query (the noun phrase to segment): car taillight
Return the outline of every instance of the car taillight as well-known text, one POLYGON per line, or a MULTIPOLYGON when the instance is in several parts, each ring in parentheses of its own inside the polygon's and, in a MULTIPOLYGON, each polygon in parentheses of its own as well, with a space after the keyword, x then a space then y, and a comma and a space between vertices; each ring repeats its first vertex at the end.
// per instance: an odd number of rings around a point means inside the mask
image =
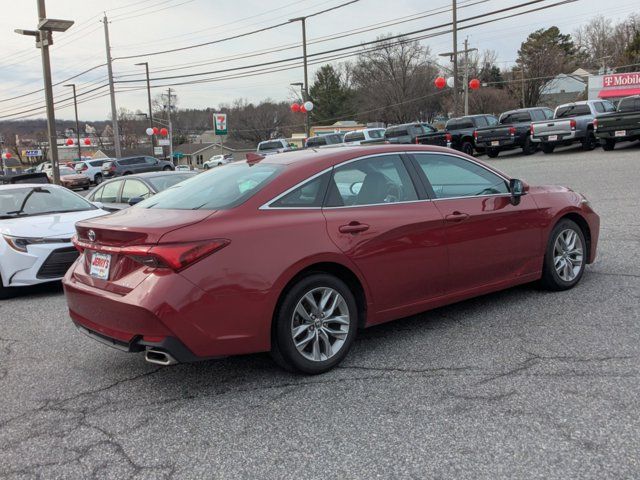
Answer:
POLYGON ((420 144, 418 137, 416 137, 415 142, 415 144, 420 144))
POLYGON ((81 169, 83 171, 88 170, 88 166, 85 164, 84 164, 81 169))
POLYGON ((570 126, 571 130, 575 130, 576 128, 576 120, 572 119, 570 121, 570 126))
POLYGON ((452 135, 450 133, 446 133, 445 135, 445 139, 447 142, 451 142, 452 140, 452 135))
POLYGON ((152 246, 142 246, 126 247, 122 249, 121 253, 135 261, 149 267, 160 268, 167 268, 178 271, 225 247, 231 242, 225 238, 206 241, 164 244, 152 246))
POLYGON ((595 119, 594 118, 593 123, 594 130, 597 130, 598 126, 598 121, 599 120, 595 119))
POLYGON ((516 134, 516 128, 514 127, 509 127, 509 134, 512 136, 516 134))
POLYGON ((116 171, 116 165, 112 163, 109 168, 109 171, 114 172, 116 171))
POLYGON ((534 125, 532 124, 530 124, 530 135, 533 136, 534 132, 534 125))
POLYGON ((476 138, 476 141, 478 137, 478 133, 475 129, 473 132, 473 136, 475 140, 476 138))

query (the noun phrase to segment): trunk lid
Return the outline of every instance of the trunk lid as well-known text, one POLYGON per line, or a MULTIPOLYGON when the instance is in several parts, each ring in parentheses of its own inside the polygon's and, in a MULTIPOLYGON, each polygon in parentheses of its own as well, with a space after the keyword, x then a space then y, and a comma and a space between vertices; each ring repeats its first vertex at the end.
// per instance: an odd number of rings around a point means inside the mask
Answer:
POLYGON ((81 265, 73 271, 73 275, 79 282, 120 295, 125 295, 151 274, 156 269, 144 265, 122 253, 121 249, 128 247, 157 245, 164 235, 204 220, 217 212, 210 210, 174 210, 135 208, 129 208, 119 212, 89 221, 81 221, 75 226, 80 246, 84 249, 84 254, 81 258, 81 265))

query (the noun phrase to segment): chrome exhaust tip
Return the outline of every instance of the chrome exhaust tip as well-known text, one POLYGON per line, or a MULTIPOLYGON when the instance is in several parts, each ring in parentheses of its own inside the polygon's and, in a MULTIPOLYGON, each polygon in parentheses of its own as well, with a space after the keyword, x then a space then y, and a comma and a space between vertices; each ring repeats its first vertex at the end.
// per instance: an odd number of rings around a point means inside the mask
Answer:
POLYGON ((171 355, 164 351, 152 348, 148 348, 145 353, 145 360, 149 363, 166 366, 178 363, 176 359, 171 356, 171 355))

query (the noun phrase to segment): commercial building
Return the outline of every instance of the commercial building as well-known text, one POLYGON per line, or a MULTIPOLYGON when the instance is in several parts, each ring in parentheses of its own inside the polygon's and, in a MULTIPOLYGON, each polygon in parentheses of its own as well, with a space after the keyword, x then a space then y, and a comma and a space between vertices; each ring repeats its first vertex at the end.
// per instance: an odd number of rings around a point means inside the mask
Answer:
POLYGON ((619 73, 603 75, 593 75, 588 78, 588 99, 602 99, 617 100, 623 97, 634 95, 640 95, 640 72, 634 72, 630 73, 619 73))

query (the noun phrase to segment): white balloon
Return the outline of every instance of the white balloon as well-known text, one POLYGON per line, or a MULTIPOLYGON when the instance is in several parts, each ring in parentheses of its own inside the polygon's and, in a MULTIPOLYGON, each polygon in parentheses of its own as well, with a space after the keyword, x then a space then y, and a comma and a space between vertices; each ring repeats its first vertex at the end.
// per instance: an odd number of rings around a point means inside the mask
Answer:
POLYGON ((149 136, 153 135, 154 131, 153 132, 153 128, 150 127, 146 129, 146 134, 149 136))
POLYGON ((454 77, 448 77, 446 81, 448 87, 453 88, 454 86, 454 77))
POLYGON ((308 101, 304 103, 304 106, 307 112, 312 111, 314 107, 314 104, 310 101, 308 101))

